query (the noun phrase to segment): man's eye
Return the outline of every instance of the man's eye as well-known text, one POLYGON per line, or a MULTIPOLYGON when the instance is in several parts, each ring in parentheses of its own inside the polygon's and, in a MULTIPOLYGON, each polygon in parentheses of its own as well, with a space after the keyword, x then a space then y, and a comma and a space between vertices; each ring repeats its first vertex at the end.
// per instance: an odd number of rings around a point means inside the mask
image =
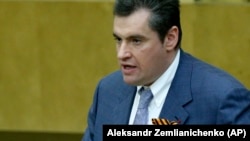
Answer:
POLYGON ((118 43, 122 42, 121 41, 121 39, 119 38, 114 38, 114 40, 118 43))
POLYGON ((133 43, 136 44, 140 44, 141 42, 141 40, 137 39, 133 39, 133 43))

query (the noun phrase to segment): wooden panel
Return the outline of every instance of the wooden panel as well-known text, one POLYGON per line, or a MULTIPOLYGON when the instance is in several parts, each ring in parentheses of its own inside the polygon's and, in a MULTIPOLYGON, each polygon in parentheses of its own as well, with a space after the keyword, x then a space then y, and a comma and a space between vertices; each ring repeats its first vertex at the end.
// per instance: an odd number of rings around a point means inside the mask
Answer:
POLYGON ((0 74, 1 78, 0 85, 0 91, 1 95, 0 102, 0 129, 10 130, 15 129, 20 130, 73 131, 82 131, 86 124, 86 114, 91 102, 94 88, 98 80, 104 75, 118 67, 116 60, 112 34, 112 3, 60 2, 1 2, 0 5, 0 68, 1 66, 0 74))

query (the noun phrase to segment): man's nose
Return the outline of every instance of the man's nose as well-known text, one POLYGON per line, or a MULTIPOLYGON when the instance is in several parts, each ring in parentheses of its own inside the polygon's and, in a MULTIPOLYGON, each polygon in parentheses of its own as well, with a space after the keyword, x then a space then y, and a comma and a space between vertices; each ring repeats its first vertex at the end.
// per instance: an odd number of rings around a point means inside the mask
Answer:
POLYGON ((120 44, 120 45, 117 50, 117 55, 118 59, 125 59, 131 56, 131 52, 128 45, 129 44, 124 43, 120 44))

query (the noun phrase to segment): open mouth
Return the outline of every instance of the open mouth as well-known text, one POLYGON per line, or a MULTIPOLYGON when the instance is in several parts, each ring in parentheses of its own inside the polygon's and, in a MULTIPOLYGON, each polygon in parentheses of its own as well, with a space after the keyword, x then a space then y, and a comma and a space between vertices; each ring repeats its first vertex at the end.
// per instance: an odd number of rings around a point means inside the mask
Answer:
POLYGON ((122 65, 122 70, 124 74, 130 74, 134 72, 136 67, 137 66, 127 65, 122 65))

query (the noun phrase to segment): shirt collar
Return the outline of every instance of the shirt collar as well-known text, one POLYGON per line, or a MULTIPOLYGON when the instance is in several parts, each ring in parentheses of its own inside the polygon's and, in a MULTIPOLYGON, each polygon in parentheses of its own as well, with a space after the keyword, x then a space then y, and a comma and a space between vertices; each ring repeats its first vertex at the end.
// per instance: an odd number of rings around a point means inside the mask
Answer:
MULTIPOLYGON (((159 105, 163 102, 165 96, 167 95, 168 89, 167 89, 166 93, 162 94, 159 94, 160 91, 164 91, 164 88, 169 87, 170 87, 172 81, 174 77, 177 70, 178 65, 179 63, 180 53, 180 49, 178 49, 177 53, 173 61, 166 71, 150 86, 150 88, 153 94, 156 101, 156 104, 159 105)), ((137 90, 141 90, 139 89, 143 86, 137 86, 137 90)))

